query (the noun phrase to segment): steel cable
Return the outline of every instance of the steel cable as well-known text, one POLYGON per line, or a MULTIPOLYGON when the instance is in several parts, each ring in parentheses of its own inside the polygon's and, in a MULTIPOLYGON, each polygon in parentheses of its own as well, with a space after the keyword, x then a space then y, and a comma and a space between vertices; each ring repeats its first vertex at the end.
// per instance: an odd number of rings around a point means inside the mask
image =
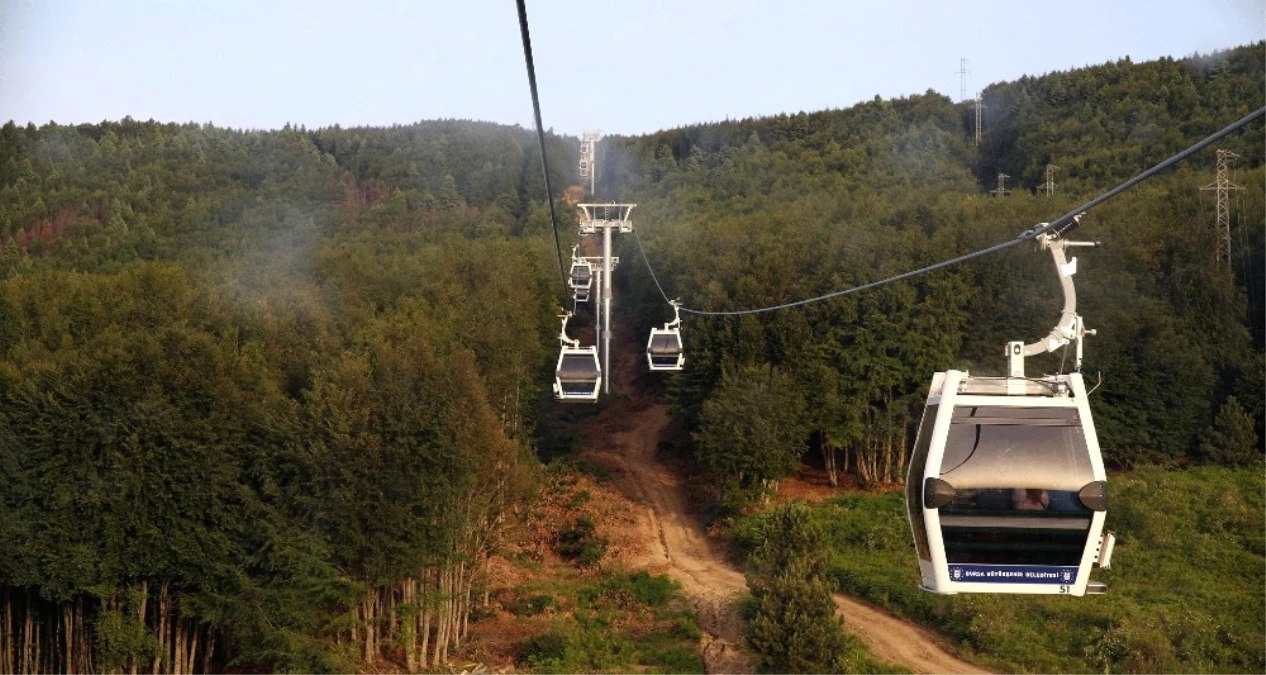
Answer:
POLYGON ((516 0, 521 35, 530 89, 544 180, 547 204, 548 204, 560 275, 564 296, 569 294, 567 275, 564 269, 563 258, 547 163, 545 137, 539 101, 526 9, 524 0, 516 0))

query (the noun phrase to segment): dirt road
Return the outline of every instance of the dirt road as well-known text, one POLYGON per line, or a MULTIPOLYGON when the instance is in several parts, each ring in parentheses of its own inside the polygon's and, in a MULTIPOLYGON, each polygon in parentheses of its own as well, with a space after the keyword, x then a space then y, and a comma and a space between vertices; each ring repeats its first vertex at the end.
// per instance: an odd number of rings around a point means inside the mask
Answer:
MULTIPOLYGON (((696 605, 704 633, 703 654, 708 673, 754 673, 753 659, 740 648, 743 633, 737 601, 746 589, 745 579, 708 540, 702 526, 690 512, 679 477, 656 457, 656 448, 668 425, 666 405, 644 404, 619 411, 621 429, 588 454, 611 472, 614 482, 627 497, 646 507, 638 519, 638 530, 653 543, 645 548, 651 553, 640 563, 657 572, 667 573, 679 580, 696 605)), ((867 643, 873 656, 908 667, 919 673, 982 673, 986 672, 949 654, 943 647, 943 640, 930 632, 852 598, 836 594, 835 600, 849 630, 867 643)))
POLYGON ((720 551, 716 551, 687 507, 682 486, 677 476, 655 457, 656 446, 667 424, 666 406, 653 405, 626 419, 631 429, 611 436, 611 449, 592 453, 611 471, 617 486, 629 498, 646 507, 638 519, 638 531, 655 542, 646 547, 648 559, 637 562, 657 572, 669 574, 678 580, 694 603, 704 632, 703 655, 708 672, 748 673, 755 672, 751 659, 739 647, 742 641, 742 626, 737 603, 746 586, 744 576, 726 563, 720 551))

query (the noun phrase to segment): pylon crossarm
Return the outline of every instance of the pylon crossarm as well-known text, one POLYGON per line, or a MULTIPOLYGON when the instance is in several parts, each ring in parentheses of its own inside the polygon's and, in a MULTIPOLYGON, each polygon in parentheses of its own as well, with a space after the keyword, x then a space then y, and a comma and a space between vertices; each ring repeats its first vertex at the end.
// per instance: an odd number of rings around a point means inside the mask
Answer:
POLYGON ((611 222, 627 223, 636 204, 624 203, 583 203, 575 205, 582 213, 581 223, 583 227, 587 223, 593 224, 611 222), (598 209, 604 209, 603 215, 610 215, 609 211, 614 211, 615 218, 598 218, 598 209))

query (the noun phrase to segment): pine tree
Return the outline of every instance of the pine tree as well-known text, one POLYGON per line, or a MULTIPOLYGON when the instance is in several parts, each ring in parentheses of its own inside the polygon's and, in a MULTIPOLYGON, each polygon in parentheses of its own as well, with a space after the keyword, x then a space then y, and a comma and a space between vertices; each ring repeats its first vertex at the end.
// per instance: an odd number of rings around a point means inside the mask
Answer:
POLYGON ((825 541, 823 531, 812 521, 809 509, 800 502, 791 502, 771 512, 762 533, 765 538, 751 558, 747 579, 752 595, 751 615, 746 632, 747 643, 759 655, 761 671, 776 673, 823 673, 848 671, 849 639, 835 613, 825 559, 825 541))
POLYGON ((724 377, 722 383, 704 405, 701 415, 700 430, 696 436, 699 460, 708 471, 720 481, 724 500, 735 508, 761 496, 771 483, 790 474, 798 464, 804 451, 807 434, 803 398, 790 377, 776 368, 766 365, 755 367, 742 367, 724 377))
POLYGON ((1256 434, 1254 420, 1241 406, 1235 396, 1229 396, 1221 407, 1211 427, 1206 430, 1200 446, 1201 454, 1213 463, 1234 466, 1252 465, 1263 462, 1263 453, 1256 434))

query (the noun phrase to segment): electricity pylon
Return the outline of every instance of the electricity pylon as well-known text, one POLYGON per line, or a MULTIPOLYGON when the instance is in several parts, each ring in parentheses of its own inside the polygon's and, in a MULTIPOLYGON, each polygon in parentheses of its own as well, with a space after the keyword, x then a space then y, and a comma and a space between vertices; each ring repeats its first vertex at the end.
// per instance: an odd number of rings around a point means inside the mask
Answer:
POLYGON ((1218 149, 1216 154, 1217 170, 1216 179, 1214 183, 1202 187, 1201 190, 1213 190, 1216 194, 1216 213, 1217 261, 1220 266, 1224 260, 1230 270, 1232 253, 1229 217, 1229 190, 1242 190, 1243 187, 1230 182, 1228 175, 1228 161, 1241 157, 1234 152, 1218 149))

